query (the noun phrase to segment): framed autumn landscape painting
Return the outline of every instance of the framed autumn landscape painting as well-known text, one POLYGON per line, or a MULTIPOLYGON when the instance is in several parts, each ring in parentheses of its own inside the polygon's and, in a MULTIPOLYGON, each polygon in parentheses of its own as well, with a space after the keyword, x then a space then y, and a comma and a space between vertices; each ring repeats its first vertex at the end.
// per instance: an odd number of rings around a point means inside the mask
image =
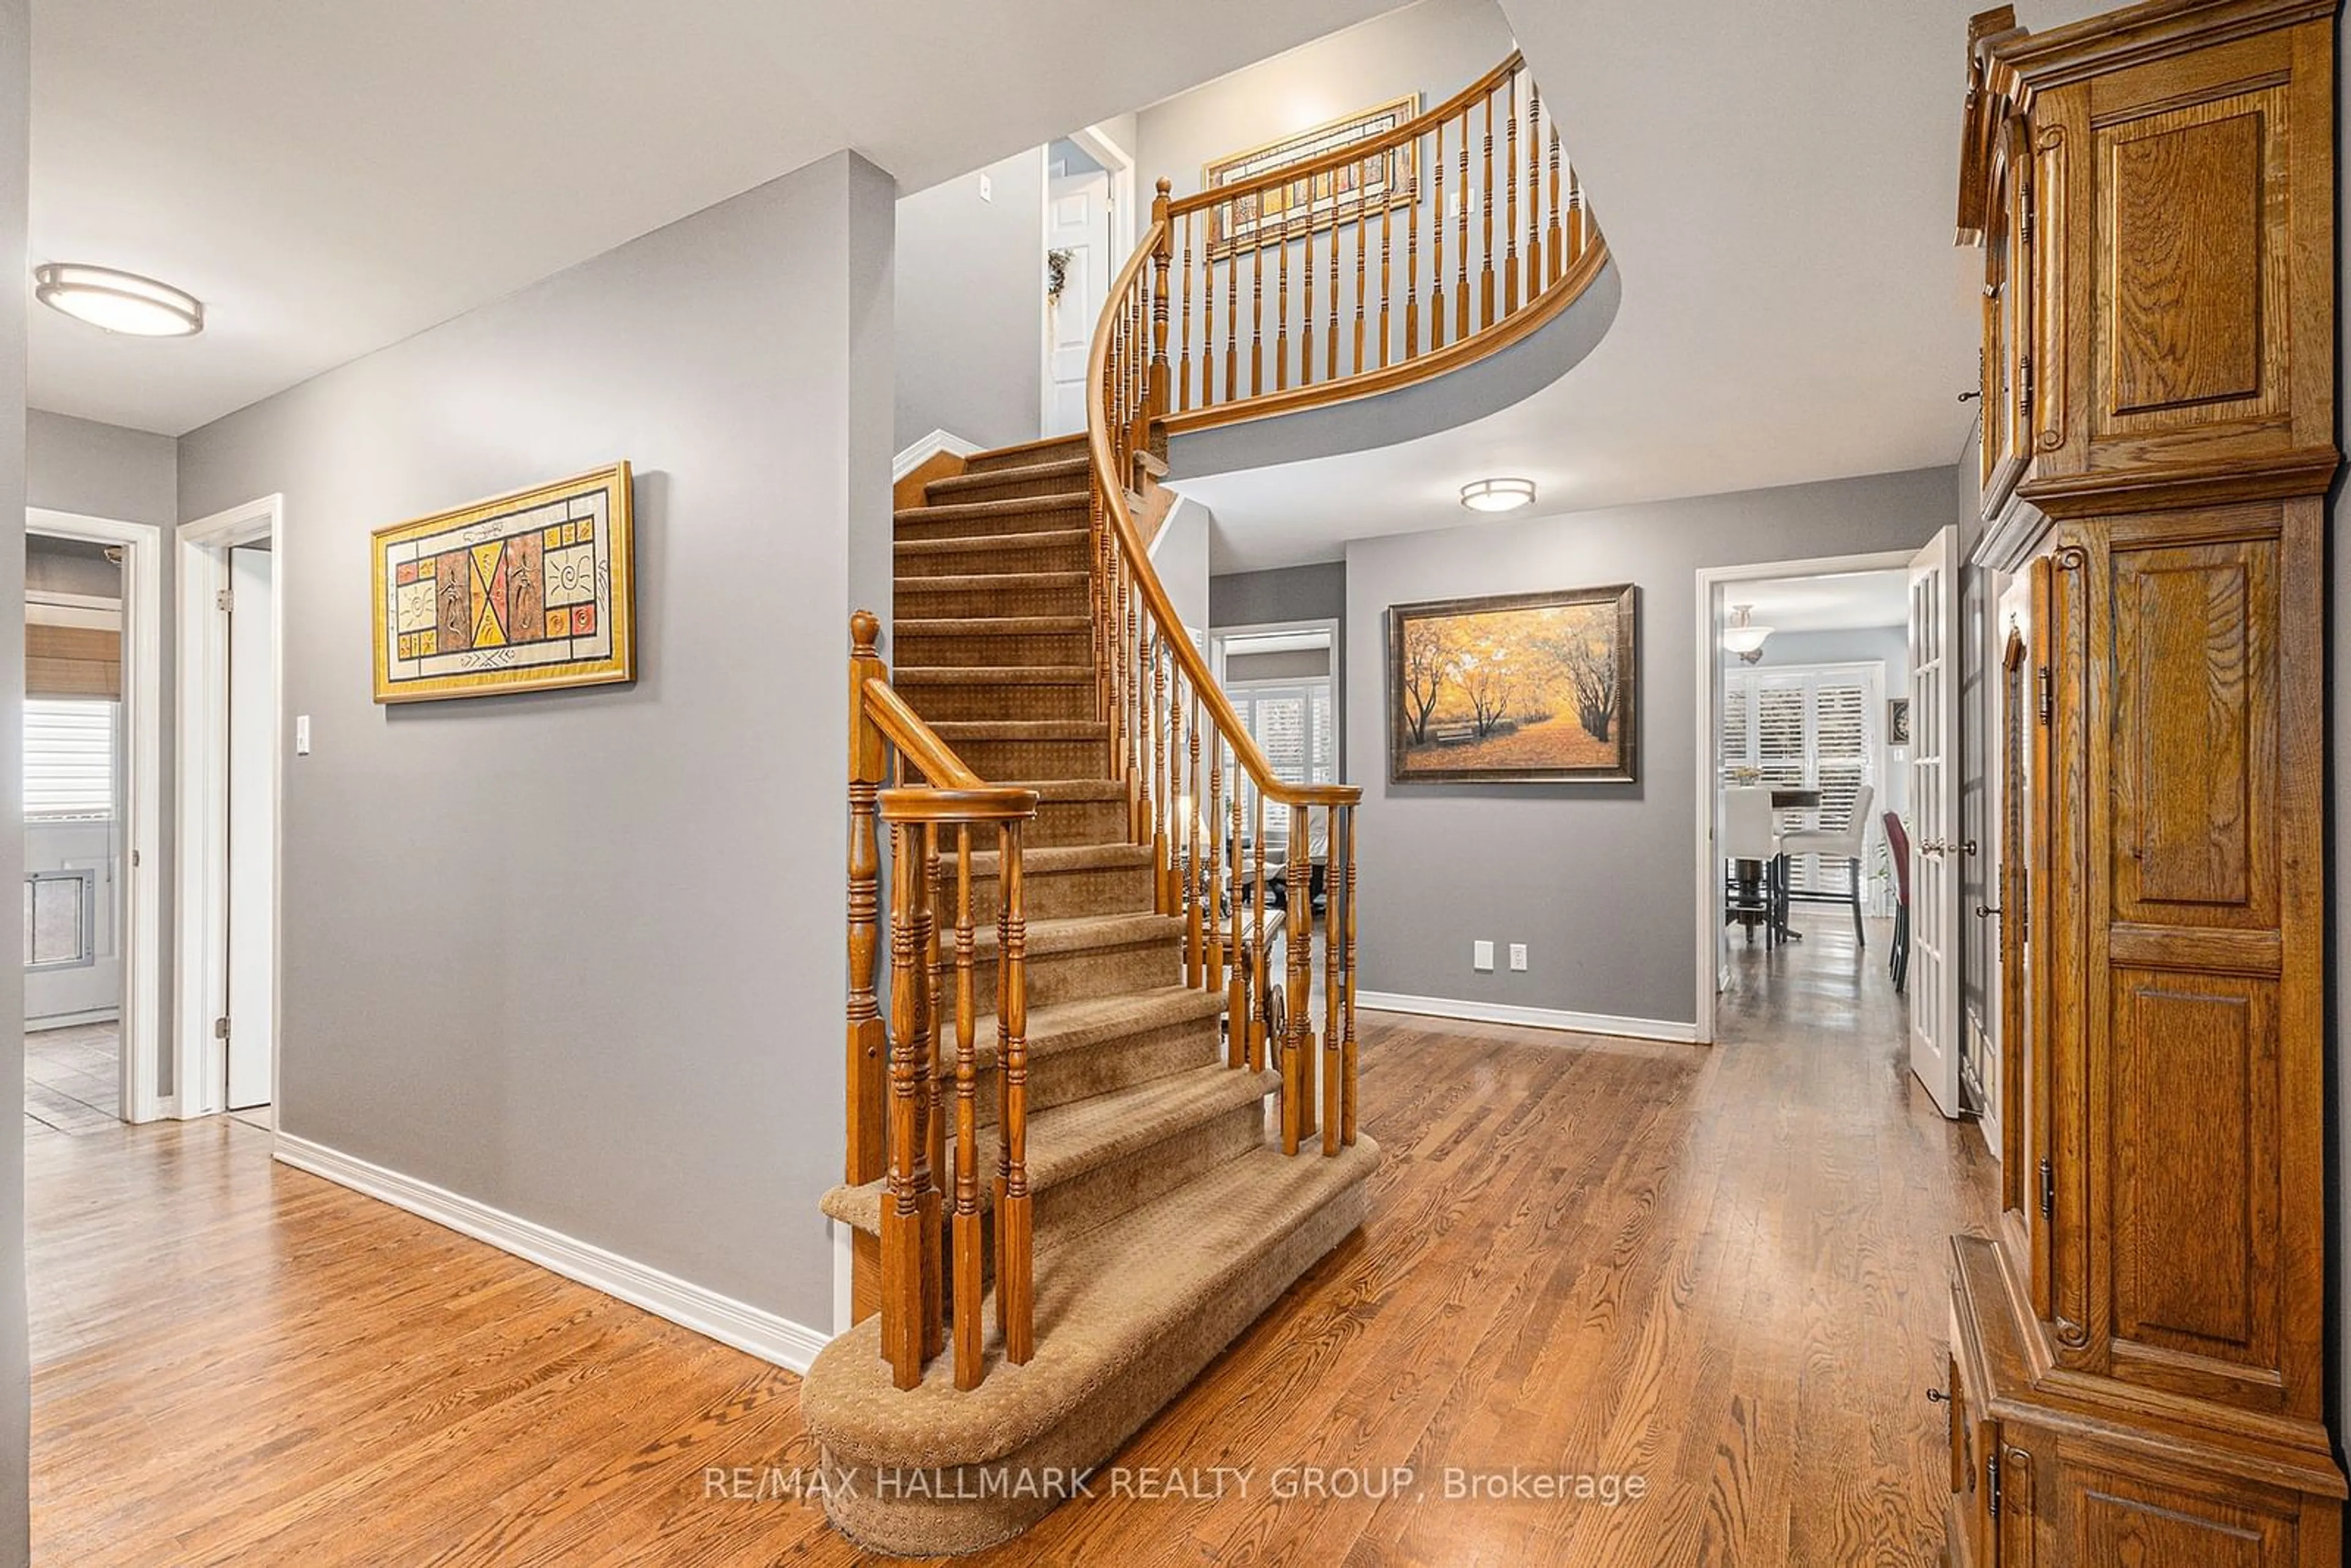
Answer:
POLYGON ((1392 606, 1389 611, 1390 715, 1389 775, 1392 782, 1628 782, 1636 779, 1637 647, 1635 585, 1620 584, 1594 588, 1392 606))

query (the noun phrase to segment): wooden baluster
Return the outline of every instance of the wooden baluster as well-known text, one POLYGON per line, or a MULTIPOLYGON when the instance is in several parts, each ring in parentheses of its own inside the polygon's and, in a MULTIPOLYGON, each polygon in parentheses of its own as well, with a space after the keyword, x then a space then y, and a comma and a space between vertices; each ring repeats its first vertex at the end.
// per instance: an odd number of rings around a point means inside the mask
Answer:
POLYGON ((1343 998, 1342 995, 1340 921, 1342 916, 1341 860, 1343 842, 1338 807, 1325 807, 1326 848, 1323 1002, 1322 1152, 1326 1157, 1338 1154, 1343 1128, 1342 1101, 1344 1079, 1342 1049, 1343 998))
POLYGON ((1217 357, 1215 346, 1216 298, 1215 280, 1216 260, 1213 249, 1204 245, 1202 261, 1202 355, 1200 406, 1206 408, 1217 402, 1215 371, 1217 357))
POLYGON ((921 831, 924 892, 918 919, 925 973, 922 999, 923 1022, 925 1168, 922 1211, 924 1249, 923 1297, 924 1354, 926 1361, 945 1350, 945 1182, 946 1176, 946 1115, 940 1045, 945 1018, 946 969, 942 960, 939 919, 944 908, 939 830, 928 826, 921 831))
POLYGON ((1157 182, 1152 216, 1157 236, 1155 246, 1152 271, 1151 320, 1152 338, 1145 405, 1140 412, 1136 442, 1137 450, 1149 449, 1151 422, 1165 417, 1172 408, 1171 369, 1168 352, 1170 317, 1168 281, 1173 256, 1173 226, 1170 221, 1170 181, 1164 177, 1157 182))
POLYGON ((878 822, 878 793, 887 771, 884 737, 867 716, 863 692, 867 679, 886 677, 886 668, 876 651, 880 622, 871 612, 858 611, 852 619, 853 653, 850 664, 850 843, 848 867, 848 954, 850 977, 846 1012, 846 1120, 844 1184, 862 1185, 883 1176, 888 1166, 886 1030, 880 1014, 878 979, 880 901, 878 822))
POLYGON ((1181 266, 1179 302, 1181 318, 1176 380, 1178 411, 1188 411, 1192 405, 1191 382, 1193 313, 1193 234, 1191 214, 1187 213, 1182 218, 1181 266))
POLYGON ((1546 283, 1556 283, 1562 269, 1562 189, 1561 177, 1561 147, 1555 126, 1549 137, 1550 219, 1546 240, 1546 283))
POLYGON ((1307 1061, 1311 1048, 1311 946, 1312 928, 1308 811, 1303 806, 1291 806, 1283 878, 1285 895, 1284 935, 1287 978, 1287 1019, 1281 1044, 1282 1135, 1284 1153, 1294 1156, 1312 1125, 1307 1061))
POLYGON ((1226 954, 1221 921, 1223 822, 1223 736, 1212 727, 1209 734, 1208 775, 1204 835, 1207 840, 1207 872, 1199 898, 1205 908, 1206 946, 1204 988, 1212 990, 1223 988, 1226 954))
POLYGON ((965 1390, 977 1387, 983 1375, 983 1232, 978 1196, 975 986, 976 937, 972 914, 972 850, 968 825, 957 827, 955 956, 956 1086, 956 1149, 954 1166, 953 1270, 955 1385, 965 1390))
POLYGON ((1408 165, 1409 204, 1407 207, 1406 267, 1406 296, 1405 310, 1405 356, 1407 361, 1417 357, 1419 350, 1419 300, 1417 285, 1419 252, 1419 214, 1422 193, 1418 144, 1416 141, 1400 155, 1400 162, 1408 165))
POLYGON ((1341 301, 1342 207, 1334 171, 1332 176, 1333 195, 1331 217, 1329 282, 1330 309, 1326 344, 1326 380, 1335 380, 1339 377, 1341 301))
POLYGON ((1227 216, 1226 232, 1234 247, 1227 256, 1228 288, 1228 317, 1225 391, 1225 401, 1228 402, 1238 398, 1238 354, 1237 346, 1239 319, 1238 287, 1241 251, 1238 248, 1238 239, 1234 227, 1237 218, 1235 204, 1229 201, 1222 204, 1227 216))
POLYGON ((999 1129, 1001 1184, 995 1201, 998 1235, 997 1302, 1007 1363, 1023 1365, 1034 1352, 1032 1213, 1026 1162, 1027 1074, 1026 927, 1022 860, 1022 824, 1014 821, 999 827, 999 1129))
POLYGON ((1253 810, 1253 932, 1249 982, 1253 990, 1248 1061, 1250 1071, 1263 1071, 1267 1064, 1270 1021, 1267 1005, 1270 998, 1266 927, 1267 898, 1265 801, 1262 787, 1252 781, 1253 810))
POLYGON ((1528 104, 1527 220, 1525 267, 1526 280, 1525 296, 1530 302, 1541 290, 1542 267, 1540 234, 1541 139, 1540 90, 1530 75, 1528 104))
POLYGON ((1186 983, 1196 989, 1204 986, 1206 971, 1206 934, 1203 918, 1200 880, 1203 866, 1201 835, 1202 749, 1200 729, 1202 705, 1197 685, 1192 688, 1189 708, 1188 751, 1184 830, 1186 848, 1183 871, 1183 905, 1186 916, 1186 983))
POLYGON ((1370 233, 1365 200, 1366 183, 1364 163, 1359 161, 1356 165, 1355 217, 1355 290, 1352 374, 1361 374, 1365 368, 1367 265, 1370 233))
POLYGON ((1517 73, 1513 72, 1504 83, 1507 132, 1506 174, 1507 202, 1504 232, 1506 251, 1503 270, 1503 311, 1506 315, 1517 310, 1519 299, 1518 225, 1520 167, 1518 160, 1519 131, 1517 73))
POLYGON ((1264 248, 1261 223, 1252 251, 1252 323, 1250 396, 1259 395, 1264 390, 1263 360, 1263 316, 1264 248))
POLYGON ((914 913, 920 877, 920 852, 914 828, 893 824, 893 893, 890 914, 892 958, 889 1134, 889 1165, 881 1218, 882 1348, 897 1388, 913 1388, 920 1383, 924 1360, 922 1311, 923 1245, 919 1164, 924 1145, 919 1122, 921 1101, 918 954, 914 913))
POLYGON ((1570 193, 1569 198, 1571 225, 1570 261, 1579 261, 1588 249, 1590 239, 1590 228, 1586 199, 1580 184, 1580 178, 1571 162, 1568 172, 1570 193))
POLYGON ((1306 180, 1306 219, 1303 243, 1301 347, 1299 380, 1301 386, 1312 383, 1314 364, 1314 292, 1315 276, 1314 238, 1318 222, 1314 200, 1315 176, 1306 180))
POLYGON ((1164 718, 1170 852, 1163 868, 1163 907, 1167 914, 1181 916, 1184 912, 1182 886, 1178 873, 1182 827, 1177 815, 1189 811, 1190 802, 1184 798, 1182 720, 1184 695, 1183 678, 1165 630, 1161 633, 1168 668, 1168 700, 1164 718))
POLYGON ((1342 1101, 1342 1143, 1352 1146, 1357 1140, 1357 1102, 1358 1051, 1355 1029, 1356 974, 1356 805, 1344 808, 1345 837, 1343 956, 1343 1027, 1342 1051, 1344 1082, 1342 1101))
POLYGON ((1435 127, 1433 164, 1434 173, 1434 194, 1432 205, 1432 235, 1433 249, 1430 349, 1442 348, 1446 332, 1445 237, 1447 217, 1445 192, 1444 121, 1435 127))
POLYGON ((1392 216, 1396 186, 1393 183, 1397 162, 1392 152, 1380 155, 1388 179, 1384 185, 1380 218, 1381 235, 1380 251, 1378 328, 1378 365, 1384 369, 1390 361, 1391 296, 1392 216))
POLYGON ((1147 844, 1149 812, 1146 770, 1143 768, 1141 697, 1139 688, 1142 663, 1135 600, 1122 559, 1118 589, 1123 628, 1123 660, 1124 666, 1123 706, 1126 714, 1125 758, 1129 816, 1129 842, 1147 844))
POLYGON ((1241 883, 1243 821, 1242 800, 1246 779, 1236 758, 1228 810, 1231 851, 1228 950, 1233 963, 1228 985, 1227 1066, 1237 1069, 1246 1064, 1251 1027, 1251 1013, 1246 948, 1243 940, 1241 883))
POLYGON ((1277 330, 1275 349, 1275 391, 1284 390, 1288 387, 1290 371, 1289 331, 1290 267, 1287 218, 1285 214, 1281 231, 1278 258, 1277 303, 1277 330))
POLYGON ((1470 297, 1468 280, 1470 205, 1475 193, 1470 182, 1470 110, 1462 111, 1458 161, 1458 203, 1456 290, 1455 341, 1468 338, 1470 330, 1470 297))
POLYGON ((1167 673, 1164 657, 1164 634, 1154 629, 1152 648, 1151 779, 1157 796, 1154 803, 1153 866, 1155 910, 1162 915, 1173 914, 1168 898, 1169 839, 1167 831, 1169 812, 1167 752, 1163 740, 1167 706, 1167 673))
POLYGON ((1494 264, 1494 171, 1493 97, 1489 91, 1484 101, 1483 153, 1483 187, 1479 194, 1482 228, 1479 328, 1481 331, 1490 327, 1496 319, 1496 282, 1494 264))

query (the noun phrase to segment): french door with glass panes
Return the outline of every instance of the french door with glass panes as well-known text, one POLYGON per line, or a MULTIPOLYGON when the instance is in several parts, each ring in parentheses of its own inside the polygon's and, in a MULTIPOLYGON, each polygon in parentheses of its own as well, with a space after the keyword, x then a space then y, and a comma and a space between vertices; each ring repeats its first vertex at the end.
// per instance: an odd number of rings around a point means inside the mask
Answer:
MULTIPOLYGON (((1777 788, 1818 790, 1818 808, 1784 808, 1775 815, 1780 832, 1815 829, 1835 831, 1848 827, 1860 789, 1866 784, 1883 800, 1879 758, 1884 668, 1874 663, 1729 670, 1725 673, 1721 766, 1725 784, 1751 780, 1777 788)), ((1790 885, 1795 891, 1844 894, 1850 868, 1815 854, 1791 857, 1790 885)), ((1865 858, 1862 875, 1869 877, 1873 869, 1865 858)))

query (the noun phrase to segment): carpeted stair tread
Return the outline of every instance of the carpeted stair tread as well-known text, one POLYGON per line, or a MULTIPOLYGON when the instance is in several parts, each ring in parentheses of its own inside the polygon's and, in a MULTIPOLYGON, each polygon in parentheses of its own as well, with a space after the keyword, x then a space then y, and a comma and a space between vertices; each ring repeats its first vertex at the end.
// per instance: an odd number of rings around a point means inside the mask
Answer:
POLYGON ((893 523, 956 524, 960 522, 992 523, 1009 517, 1057 517, 1064 516, 1086 517, 1089 507, 1089 494, 1081 490, 1066 494, 1038 497, 1018 496, 900 508, 893 511, 893 523))
POLYGON ((1258 1260, 1377 1166, 1378 1146, 1367 1134, 1330 1158, 1310 1151, 1286 1157, 1273 1141, 1100 1227, 1066 1239, 1038 1235, 1034 1270, 1038 1349, 1025 1366, 1003 1364, 1000 1340, 989 1331, 986 1379, 977 1390, 955 1389, 950 1354, 932 1360, 918 1388, 897 1390, 880 1352, 879 1318, 872 1317, 835 1339, 818 1355, 802 1385, 799 1406, 808 1427, 832 1458, 860 1464, 914 1468, 986 1464, 1015 1452, 1071 1416, 1124 1364, 1159 1353, 1258 1260))
MULTIPOLYGON (((1148 1149, 1217 1116, 1275 1092, 1280 1085, 1279 1072, 1254 1072, 1206 1062, 1194 1071, 1032 1113, 1029 1121, 1028 1170, 1032 1192, 1039 1195, 1127 1155, 1148 1149)), ((879 1235, 880 1207, 886 1182, 881 1179, 853 1186, 835 1186, 820 1202, 826 1216, 870 1235, 879 1235)), ((977 1169, 984 1174, 982 1208, 992 1207, 992 1178, 998 1161, 998 1128, 992 1124, 978 1128, 977 1169)), ((952 1115, 952 1089, 946 1102, 952 1115)))
POLYGON ((936 618, 897 618, 895 624, 898 634, 994 636, 1050 634, 1091 631, 1092 620, 1084 615, 1056 616, 956 617, 936 618))
MULTIPOLYGON (((1060 954, 1180 939, 1186 932, 1183 917, 1142 912, 1029 920, 1026 924, 1026 956, 1030 959, 1060 954)), ((992 925, 976 933, 977 949, 992 967, 998 936, 992 925)))
MULTIPOLYGON (((1025 876, 1030 877, 1082 870, 1128 869, 1151 865, 1151 847, 1116 841, 1107 843, 1023 848, 1021 860, 1025 876)), ((992 879, 997 873, 998 851, 974 851, 973 872, 975 879, 992 879)))
POLYGON ((1088 437, 1081 433, 1039 439, 1005 447, 993 448, 970 455, 966 460, 965 474, 999 473, 1041 463, 1055 463, 1074 458, 1084 459, 1088 450, 1088 437))
POLYGON ((953 536, 896 540, 893 548, 899 558, 965 556, 983 559, 1002 550, 1038 549, 1059 547, 1085 545, 1091 538, 1086 528, 1052 528, 982 536, 953 536))
POLYGON ((958 497, 1018 486, 1039 494, 1075 492, 1081 499, 1088 491, 1089 459, 1081 455, 1055 460, 1036 462, 977 472, 968 472, 926 482, 925 497, 934 504, 947 503, 958 497))
POLYGON ((1027 664, 1021 665, 901 665, 891 674, 893 685, 1017 685, 1093 684, 1095 673, 1090 665, 1027 664))
POLYGON ((1099 721, 1078 719, 993 719, 942 721, 931 726, 950 746, 960 740, 1075 739, 1080 740, 1106 738, 1109 726, 1099 721))
POLYGON ((1008 594, 1023 591, 1046 591, 1073 587, 1083 589, 1090 584, 1089 573, 1081 570, 1060 572, 1006 572, 945 574, 904 580, 897 583, 897 594, 997 588, 1008 594))

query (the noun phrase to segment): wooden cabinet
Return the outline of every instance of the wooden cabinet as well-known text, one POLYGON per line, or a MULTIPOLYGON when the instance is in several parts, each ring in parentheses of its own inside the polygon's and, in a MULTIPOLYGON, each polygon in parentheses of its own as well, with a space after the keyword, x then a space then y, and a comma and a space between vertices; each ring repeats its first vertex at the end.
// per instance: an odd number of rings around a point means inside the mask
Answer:
POLYGON ((2325 492, 2335 472, 2334 4, 2303 0, 2158 0, 2038 36, 1995 11, 1972 23, 1960 232, 1985 247, 1983 566, 2011 573, 1999 666, 2003 1128, 2002 1213, 1995 1239, 1955 1239, 1953 1343, 1955 1442, 1953 1561, 2088 1564, 2336 1563, 2345 1485, 2325 1426, 2323 1113, 2325 492), (1996 1513, 1980 1513, 1985 1461, 1997 1459, 1996 1513))

